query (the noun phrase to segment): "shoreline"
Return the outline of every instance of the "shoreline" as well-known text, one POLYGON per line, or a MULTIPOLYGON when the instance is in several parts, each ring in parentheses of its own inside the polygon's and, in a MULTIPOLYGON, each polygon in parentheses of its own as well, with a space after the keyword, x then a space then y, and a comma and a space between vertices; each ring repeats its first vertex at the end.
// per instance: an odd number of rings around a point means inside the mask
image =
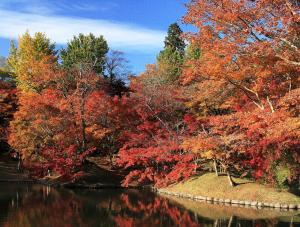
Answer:
POLYGON ((38 184, 52 187, 56 188, 77 189, 88 189, 93 190, 102 189, 120 189, 124 190, 131 189, 146 189, 150 190, 155 193, 162 196, 169 196, 178 198, 182 198, 188 200, 216 205, 222 205, 227 206, 248 208, 257 209, 267 209, 281 211, 300 211, 300 203, 281 203, 277 202, 269 203, 259 201, 245 200, 238 200, 222 198, 212 197, 201 195, 195 195, 184 193, 171 192, 165 189, 158 189, 153 187, 145 186, 141 186, 139 187, 135 186, 125 187, 118 185, 109 184, 93 183, 89 184, 75 183, 65 182, 67 183, 58 183, 37 179, 28 179, 16 180, 0 179, 0 183, 7 183, 30 184, 38 184))
POLYGON ((213 173, 205 173, 167 187, 158 189, 157 193, 174 197, 187 199, 197 201, 206 202, 211 204, 215 204, 246 207, 258 209, 265 208, 287 210, 296 210, 300 211, 300 198, 299 196, 288 191, 268 186, 269 185, 260 184, 249 179, 235 177, 236 186, 231 187, 226 176, 217 176, 213 173))
MULTIPOLYGON (((26 184, 35 184, 47 186, 55 188, 77 189, 121 189, 125 190, 130 189, 149 189, 149 187, 141 186, 134 186, 124 187, 120 185, 111 184, 95 183, 87 183, 83 184, 83 183, 63 182, 57 183, 59 182, 53 182, 45 180, 39 179, 32 179, 27 179, 16 180, 10 179, 0 179, 0 183, 5 183, 26 184)), ((150 187, 150 190, 155 191, 151 189, 150 187)))
MULTIPOLYGON (((83 178, 79 179, 74 182, 70 181, 66 182, 62 182, 57 179, 45 178, 47 179, 37 179, 31 178, 26 174, 19 174, 20 177, 13 178, 18 174, 14 171, 6 171, 4 176, 0 179, 0 183, 33 184, 38 184, 56 188, 77 189, 88 189, 92 190, 103 189, 119 189, 123 190, 132 189, 146 189, 158 194, 198 201, 214 204, 247 207, 257 209, 266 208, 282 210, 292 210, 300 211, 300 197, 296 196, 296 199, 289 199, 284 197, 287 193, 283 192, 275 195, 273 197, 268 195, 275 189, 265 188, 261 188, 264 186, 256 184, 255 189, 249 192, 247 188, 255 184, 241 179, 237 179, 240 185, 233 188, 227 186, 225 177, 216 177, 212 174, 205 174, 181 183, 166 188, 158 189, 149 185, 145 186, 138 186, 132 185, 128 187, 123 187, 121 184, 121 178, 116 181, 110 181, 117 176, 102 168, 93 162, 89 162, 88 170, 90 171, 90 176, 89 174, 83 178), (190 184, 189 181, 194 182, 194 186, 190 184), (262 194, 266 197, 263 197, 259 194, 262 194), (12 178, 5 177, 6 175, 12 178)), ((9 166, 14 167, 15 163, 11 161, 6 163, 7 167, 9 166)))
POLYGON ((296 211, 300 211, 300 202, 299 204, 295 204, 273 203, 267 203, 258 201, 244 200, 236 200, 220 198, 217 198, 205 196, 196 195, 181 193, 176 193, 170 192, 166 190, 161 189, 157 189, 156 192, 159 194, 176 197, 178 198, 182 198, 199 202, 205 202, 210 204, 223 205, 228 205, 236 207, 240 207, 258 209, 263 209, 267 208, 272 209, 283 211, 287 211, 289 210, 296 211))

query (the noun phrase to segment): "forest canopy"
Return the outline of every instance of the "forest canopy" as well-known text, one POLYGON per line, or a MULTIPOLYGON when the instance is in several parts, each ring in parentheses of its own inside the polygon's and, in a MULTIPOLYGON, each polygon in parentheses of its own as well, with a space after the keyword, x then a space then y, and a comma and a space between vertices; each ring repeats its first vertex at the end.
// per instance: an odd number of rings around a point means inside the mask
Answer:
POLYGON ((80 34, 69 41, 65 48, 59 51, 45 33, 23 34, 16 43, 12 42, 6 68, 1 68, 0 97, 0 142, 10 146, 10 150, 19 154, 25 167, 36 177, 45 177, 50 172, 65 179, 72 179, 80 173, 87 157, 91 156, 108 157, 113 168, 127 172, 123 184, 127 186, 133 183, 142 185, 151 184, 160 187, 186 179, 200 172, 214 171, 218 175, 223 172, 228 175, 229 183, 234 186, 231 176, 247 177, 276 186, 298 187, 300 179, 300 39, 300 5, 298 1, 276 0, 244 1, 226 0, 191 0, 187 5, 187 12, 182 22, 194 26, 194 32, 183 32, 177 23, 169 25, 163 48, 158 54, 156 63, 147 65, 145 71, 136 77, 132 77, 122 52, 110 49, 104 37, 91 34, 80 34))

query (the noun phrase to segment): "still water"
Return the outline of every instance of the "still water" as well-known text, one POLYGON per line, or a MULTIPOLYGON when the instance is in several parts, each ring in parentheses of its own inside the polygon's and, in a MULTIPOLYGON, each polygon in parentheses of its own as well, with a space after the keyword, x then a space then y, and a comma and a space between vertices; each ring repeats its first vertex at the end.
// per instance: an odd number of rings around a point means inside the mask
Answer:
POLYGON ((166 227, 171 226, 212 226, 216 227, 221 226, 249 226, 253 227, 266 226, 300 226, 300 214, 296 212, 285 212, 239 208, 208 204, 185 200, 170 200, 147 191, 129 190, 76 190, 56 189, 39 185, 6 184, 0 182, 0 226, 17 227, 33 227, 88 226, 120 226, 124 227, 135 226, 139 227, 148 226, 162 226, 166 227))

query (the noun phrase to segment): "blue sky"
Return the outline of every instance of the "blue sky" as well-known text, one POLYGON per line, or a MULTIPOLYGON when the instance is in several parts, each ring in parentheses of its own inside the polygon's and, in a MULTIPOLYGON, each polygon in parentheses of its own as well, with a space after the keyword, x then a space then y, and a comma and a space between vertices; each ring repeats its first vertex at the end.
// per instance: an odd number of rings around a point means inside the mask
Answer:
MULTIPOLYGON (((188 0, 84 0, 86 1, 75 0, 0 0, 0 55, 7 56, 8 52, 10 39, 17 39, 18 35, 22 34, 28 29, 30 33, 41 31, 46 33, 60 48, 75 35, 81 32, 86 33, 92 32, 96 35, 102 34, 108 42, 111 49, 120 50, 124 52, 130 63, 131 68, 134 73, 142 72, 146 63, 154 63, 159 50, 163 48, 163 41, 169 24, 176 22, 180 23, 181 17, 185 14, 186 10, 184 4, 188 0)), ((186 26, 182 25, 183 30, 187 30, 186 26)))

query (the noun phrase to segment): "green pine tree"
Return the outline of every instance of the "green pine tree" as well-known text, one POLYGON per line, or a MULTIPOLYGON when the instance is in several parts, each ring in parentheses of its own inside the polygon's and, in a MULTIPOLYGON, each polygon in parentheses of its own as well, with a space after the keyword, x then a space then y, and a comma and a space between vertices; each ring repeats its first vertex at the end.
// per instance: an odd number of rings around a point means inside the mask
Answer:
POLYGON ((185 43, 182 37, 183 32, 182 31, 177 23, 175 23, 170 25, 168 29, 168 33, 165 39, 165 45, 164 50, 161 51, 158 56, 157 59, 158 70, 165 83, 176 83, 181 74, 181 68, 183 64, 184 60, 185 52, 185 43))
POLYGON ((103 36, 96 37, 90 33, 89 35, 79 34, 79 36, 73 38, 67 45, 66 49, 63 49, 61 52, 62 66, 68 69, 76 67, 88 66, 93 68, 98 74, 103 74, 104 70, 105 62, 105 57, 109 49, 106 41, 103 36))

